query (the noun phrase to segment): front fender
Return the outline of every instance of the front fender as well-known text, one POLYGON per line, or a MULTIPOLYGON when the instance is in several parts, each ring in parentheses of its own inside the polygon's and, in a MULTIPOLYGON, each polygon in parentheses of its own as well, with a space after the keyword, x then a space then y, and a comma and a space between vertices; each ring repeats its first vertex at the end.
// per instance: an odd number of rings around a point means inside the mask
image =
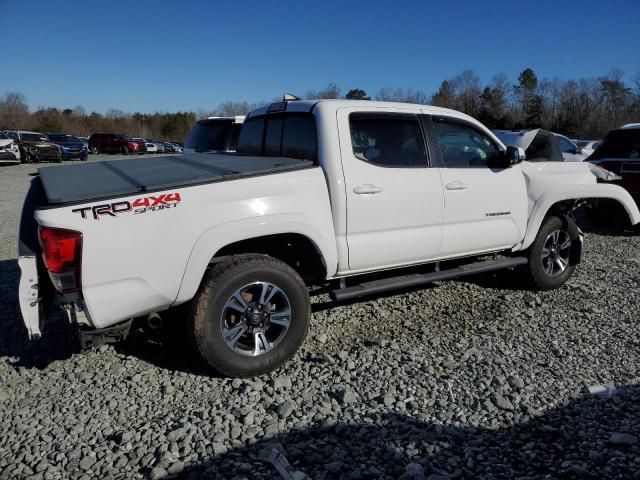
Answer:
POLYGON ((535 203, 530 215, 526 231, 525 237, 522 243, 514 248, 514 250, 523 250, 529 247, 533 242, 545 217, 553 205, 561 201, 596 198, 604 198, 616 201, 624 208, 628 215, 632 225, 640 223, 640 212, 635 202, 629 193, 623 188, 616 185, 598 183, 592 184, 566 185, 551 189, 542 194, 535 203))
POLYGON ((327 268, 327 273, 329 277, 335 274, 337 267, 337 249, 332 221, 319 222, 320 219, 298 213, 289 213, 285 214, 277 214, 228 222, 214 226, 205 231, 198 239, 190 254, 175 304, 183 303, 193 298, 200 284, 206 269, 217 252, 224 247, 239 241, 270 235, 291 233, 303 235, 313 242, 322 256, 327 268))

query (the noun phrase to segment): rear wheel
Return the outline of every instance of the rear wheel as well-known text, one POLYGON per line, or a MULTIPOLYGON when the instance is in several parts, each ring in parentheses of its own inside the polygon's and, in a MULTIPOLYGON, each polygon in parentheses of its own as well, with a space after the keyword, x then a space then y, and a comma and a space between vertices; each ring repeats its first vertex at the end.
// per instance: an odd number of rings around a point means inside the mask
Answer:
POLYGON ((557 288, 564 284, 571 276, 576 266, 571 264, 572 245, 574 240, 566 222, 558 217, 552 216, 545 218, 533 243, 529 250, 528 277, 535 288, 545 290, 557 288))
POLYGON ((305 338, 310 323, 310 306, 307 288, 300 277, 291 267, 280 261, 264 255, 241 255, 228 258, 212 266, 207 272, 200 288, 191 305, 190 332, 196 349, 209 366, 227 376, 240 377, 259 375, 276 369, 293 356, 305 338))
POLYGON ((127 155, 129 154, 129 150, 127 146, 122 146, 121 150, 122 154, 127 155))

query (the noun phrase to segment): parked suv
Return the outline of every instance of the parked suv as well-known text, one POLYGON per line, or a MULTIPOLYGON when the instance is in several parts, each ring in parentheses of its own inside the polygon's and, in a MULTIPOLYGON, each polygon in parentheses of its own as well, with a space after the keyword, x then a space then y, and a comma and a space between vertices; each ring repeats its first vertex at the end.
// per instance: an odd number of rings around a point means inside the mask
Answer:
POLYGON ((184 148, 184 153, 206 152, 216 152, 235 151, 238 140, 240 130, 245 119, 244 115, 234 117, 210 117, 206 119, 199 120, 190 132, 186 140, 184 148))
POLYGON ((141 154, 146 152, 144 141, 134 139, 124 134, 97 133, 90 135, 89 142, 89 148, 92 153, 123 153, 121 154, 137 153, 141 154))
POLYGON ((590 162, 600 166, 622 177, 616 183, 626 189, 631 195, 636 202, 640 205, 640 123, 635 126, 627 126, 614 130, 610 131, 602 142, 588 159, 590 162))
POLYGON ((78 138, 68 134, 60 133, 46 133, 49 139, 60 147, 61 155, 63 160, 79 159, 83 161, 86 161, 88 157, 88 151, 85 142, 84 142, 78 138))
POLYGON ((7 136, 13 139, 17 142, 20 150, 20 158, 22 163, 39 162, 43 160, 56 162, 58 163, 62 161, 61 150, 59 146, 52 142, 45 134, 36 132, 18 130, 16 131, 6 131, 7 136))

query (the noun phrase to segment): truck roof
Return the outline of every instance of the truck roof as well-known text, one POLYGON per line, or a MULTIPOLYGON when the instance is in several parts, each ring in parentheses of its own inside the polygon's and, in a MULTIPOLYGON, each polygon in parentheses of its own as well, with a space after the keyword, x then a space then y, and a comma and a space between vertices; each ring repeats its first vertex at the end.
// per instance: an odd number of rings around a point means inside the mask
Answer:
POLYGON ((336 99, 317 99, 313 100, 301 100, 278 102, 256 109, 247 114, 246 119, 274 111, 301 112, 310 112, 317 108, 331 110, 335 110, 346 107, 363 107, 378 109, 393 109, 414 110, 433 115, 439 114, 468 119, 477 124, 477 120, 461 112, 446 108, 429 105, 395 102, 360 100, 336 99))

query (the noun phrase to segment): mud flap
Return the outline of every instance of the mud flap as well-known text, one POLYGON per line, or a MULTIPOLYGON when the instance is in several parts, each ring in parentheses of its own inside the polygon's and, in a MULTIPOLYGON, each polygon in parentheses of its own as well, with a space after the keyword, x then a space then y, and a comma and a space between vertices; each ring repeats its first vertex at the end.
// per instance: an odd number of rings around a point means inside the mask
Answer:
POLYGON ((583 252, 584 234, 576 224, 574 219, 566 215, 562 218, 566 225, 570 237, 572 241, 570 257, 570 265, 577 265, 581 263, 582 254, 583 252))
POLYGON ((39 339, 41 336, 41 331, 43 318, 42 303, 38 281, 38 272, 36 256, 23 256, 18 259, 18 264, 21 271, 18 294, 20 307, 24 323, 27 329, 28 333, 30 339, 39 339))

